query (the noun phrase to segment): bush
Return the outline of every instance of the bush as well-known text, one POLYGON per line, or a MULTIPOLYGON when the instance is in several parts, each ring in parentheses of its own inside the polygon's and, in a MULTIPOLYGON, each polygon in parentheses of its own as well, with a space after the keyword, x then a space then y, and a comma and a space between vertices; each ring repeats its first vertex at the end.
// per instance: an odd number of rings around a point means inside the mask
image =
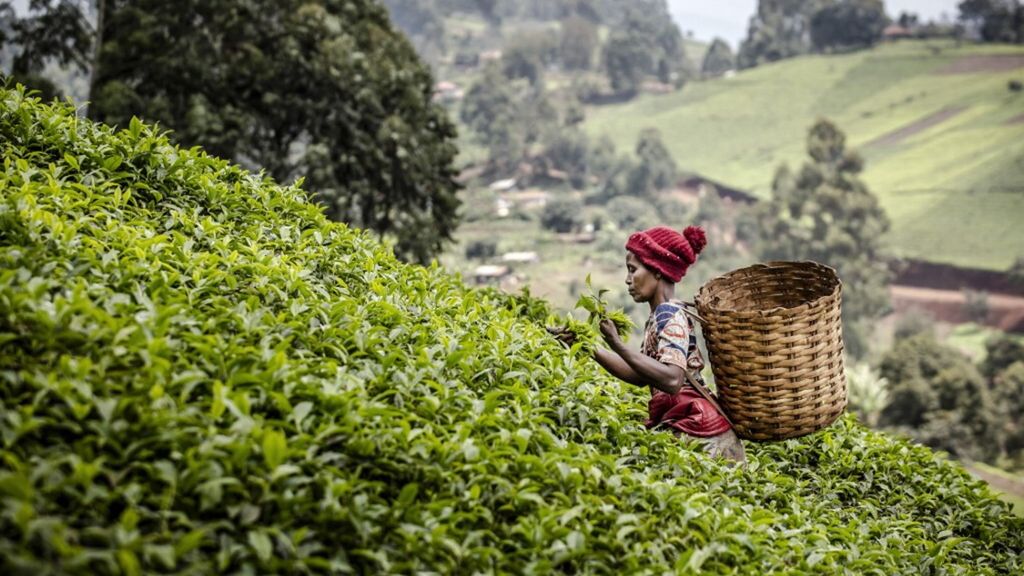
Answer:
POLYGON ((987 319, 990 311, 987 292, 966 289, 963 291, 965 300, 964 310, 969 320, 982 325, 987 319))
POLYGON ((933 316, 926 311, 916 308, 912 308, 905 314, 898 318, 894 331, 894 339, 898 341, 910 338, 919 334, 924 334, 934 337, 935 333, 935 321, 933 316))
POLYGON ((465 257, 468 259, 478 259, 485 260, 489 258, 493 258, 496 254, 497 250, 497 243, 492 240, 471 241, 467 246, 465 250, 465 257))
POLYGON ((947 572, 1020 573, 1024 523, 961 468, 924 449, 865 430, 848 417, 816 435, 780 443, 748 445, 750 465, 738 470, 706 457, 692 444, 641 427, 645 395, 615 384, 592 362, 564 349, 535 322, 545 309, 534 300, 469 288, 437 267, 404 266, 368 235, 328 221, 297 187, 282 187, 196 150, 179 149, 138 121, 119 133, 77 118, 70 106, 46 107, 14 90, 0 93, 0 399, 0 569, 5 573, 483 573, 848 572, 909 573, 930 565, 947 572))
POLYGON ((549 230, 559 233, 567 233, 579 230, 584 223, 582 202, 574 197, 564 196, 559 196, 550 201, 546 206, 540 218, 540 224, 543 229, 549 230))

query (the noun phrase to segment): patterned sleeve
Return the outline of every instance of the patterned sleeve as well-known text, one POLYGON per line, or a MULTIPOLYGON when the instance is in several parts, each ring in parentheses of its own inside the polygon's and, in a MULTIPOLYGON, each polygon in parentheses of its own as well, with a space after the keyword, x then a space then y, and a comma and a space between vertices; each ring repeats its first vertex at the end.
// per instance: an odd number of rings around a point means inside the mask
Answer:
POLYGON ((657 332, 657 359, 664 363, 699 372, 703 367, 703 360, 696 344, 696 335, 694 331, 692 321, 678 304, 668 302, 658 306, 655 312, 655 328, 657 332))

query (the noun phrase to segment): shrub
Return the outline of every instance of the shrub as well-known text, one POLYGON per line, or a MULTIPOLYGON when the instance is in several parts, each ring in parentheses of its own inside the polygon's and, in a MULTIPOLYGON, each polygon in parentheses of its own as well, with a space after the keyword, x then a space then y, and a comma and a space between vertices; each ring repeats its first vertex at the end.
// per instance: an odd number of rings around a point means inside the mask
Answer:
POLYGON ((641 425, 644 396, 615 384, 592 363, 564 349, 536 323, 546 308, 534 299, 471 289, 437 267, 405 266, 367 235, 328 221, 300 189, 275 184, 196 150, 182 150, 137 121, 119 133, 77 118, 69 106, 44 107, 18 91, 0 91, 0 403, 0 567, 3 573, 458 573, 873 572, 1020 573, 1024 523, 961 468, 926 449, 868 431, 849 418, 805 439, 749 446, 750 466, 733 470, 666 434, 649 433, 641 425))
POLYGON ((582 201, 572 196, 557 196, 547 204, 540 218, 540 224, 543 229, 549 230, 559 233, 566 233, 577 231, 582 227, 584 222, 582 201))

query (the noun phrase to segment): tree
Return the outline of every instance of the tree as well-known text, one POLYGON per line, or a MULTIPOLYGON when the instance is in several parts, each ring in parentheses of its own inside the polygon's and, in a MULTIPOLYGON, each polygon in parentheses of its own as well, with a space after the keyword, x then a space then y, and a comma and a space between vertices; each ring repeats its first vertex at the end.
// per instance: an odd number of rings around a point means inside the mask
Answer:
POLYGON ((1024 8, 1018 0, 964 0, 958 4, 959 18, 962 22, 975 26, 981 34, 982 39, 988 42, 995 42, 1020 43, 1024 42, 1024 8))
POLYGON ((758 253, 763 260, 813 260, 835 267, 845 287, 843 293, 843 321, 846 346, 856 357, 866 353, 866 325, 887 310, 889 303, 887 287, 890 276, 882 238, 889 228, 889 221, 877 200, 858 176, 864 165, 858 154, 846 149, 845 136, 830 120, 819 120, 808 132, 807 148, 810 159, 794 178, 784 166, 780 168, 773 183, 771 199, 760 208, 758 216, 758 253))
POLYGON ((631 95, 636 93, 645 77, 656 75, 661 82, 681 84, 685 77, 685 58, 682 36, 677 26, 666 15, 667 11, 663 0, 643 0, 629 4, 622 24, 612 33, 605 45, 603 53, 604 67, 613 89, 618 94, 631 95))
POLYGON ((635 152, 639 162, 630 173, 628 182, 628 191, 632 195, 653 199, 658 191, 667 189, 674 186, 678 169, 673 158, 664 144, 660 133, 657 129, 648 128, 641 131, 636 146, 635 152))
POLYGON ((417 54, 435 61, 444 55, 446 51, 445 23, 433 0, 383 0, 383 4, 387 7, 393 24, 405 33, 413 43, 416 48, 417 54))
POLYGON ((625 231, 642 230, 658 224, 658 216, 648 201, 631 196, 617 196, 609 201, 606 207, 609 217, 619 229, 625 231))
POLYGON ((814 48, 821 51, 839 49, 856 49, 870 47, 880 39, 882 32, 888 22, 881 0, 843 0, 838 3, 821 8, 811 17, 810 28, 811 37, 814 48))
POLYGON ((525 80, 509 81, 496 64, 489 64, 477 81, 471 86, 462 103, 460 117, 474 132, 479 142, 488 147, 489 154, 488 161, 490 170, 495 173, 506 174, 515 170, 526 155, 527 147, 541 140, 546 132, 558 129, 558 114, 541 86, 531 85, 525 80))
POLYGON ((884 426, 900 427, 922 442, 934 448, 946 450, 957 456, 993 461, 1002 452, 1005 435, 1005 419, 989 390, 985 379, 969 359, 957 351, 939 343, 931 336, 922 334, 900 341, 884 355, 880 367, 880 375, 890 382, 890 402, 882 412, 880 422, 884 426))
POLYGON ((10 71, 11 78, 41 92, 45 98, 59 97, 58 87, 42 75, 42 70, 50 60, 62 66, 70 66, 82 72, 88 71, 93 53, 94 30, 87 16, 94 8, 93 4, 85 0, 34 0, 27 2, 29 11, 19 17, 15 12, 11 1, 0 1, 0 48, 14 48, 10 71))
POLYGON ((565 196, 559 196, 548 203, 540 219, 541 227, 559 233, 567 233, 579 230, 583 223, 583 203, 575 197, 565 196))
POLYGON ((981 364, 981 371, 989 378, 993 378, 1014 364, 1020 362, 1024 362, 1024 344, 1019 339, 1001 333, 985 341, 986 354, 981 364))
MULTIPOLYGON (((282 183, 305 177, 306 187, 314 191, 329 216, 395 239, 395 250, 403 258, 426 262, 449 241, 456 224, 455 129, 442 108, 432 103, 433 79, 407 40, 393 29, 385 9, 371 0, 288 0, 259 4, 238 0, 187 0, 171 3, 155 0, 104 0, 95 4, 97 25, 89 40, 99 48, 94 52, 81 43, 73 43, 75 53, 92 71, 90 117, 124 127, 133 115, 163 125, 184 146, 200 145, 212 153, 264 171, 282 183)), ((60 9, 75 2, 46 0, 32 3, 64 23, 83 15, 60 9)))
POLYGON ((560 48, 561 62, 566 69, 573 70, 588 70, 592 67, 593 55, 599 43, 598 31, 596 26, 591 20, 574 15, 564 19, 561 23, 560 48))
POLYGON ((739 69, 750 68, 761 64, 808 53, 812 47, 810 33, 811 19, 818 10, 825 6, 832 4, 836 0, 759 0, 757 13, 750 20, 747 37, 741 44, 737 60, 739 69))
POLYGON ((622 32, 614 32, 605 45, 603 52, 604 67, 612 88, 618 94, 633 95, 638 91, 646 72, 653 67, 653 61, 650 53, 644 45, 636 39, 622 32))
POLYGON ((705 56, 702 67, 702 73, 706 76, 719 76, 734 69, 735 67, 735 58, 731 49, 728 43, 720 38, 715 38, 708 50, 705 56))
POLYGON ((576 189, 583 189, 586 185, 589 172, 589 142, 585 134, 576 128, 550 131, 544 139, 544 150, 538 159, 544 168, 558 170, 566 173, 571 186, 576 189))

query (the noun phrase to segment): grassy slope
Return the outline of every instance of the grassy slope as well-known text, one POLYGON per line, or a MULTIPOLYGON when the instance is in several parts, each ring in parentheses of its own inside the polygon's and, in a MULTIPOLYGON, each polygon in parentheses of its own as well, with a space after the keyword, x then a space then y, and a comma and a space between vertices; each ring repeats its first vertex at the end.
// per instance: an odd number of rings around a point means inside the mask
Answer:
POLYGON ((818 116, 835 120, 868 161, 864 177, 893 220, 892 242, 899 254, 964 265, 1003 269, 1024 253, 1024 227, 1018 226, 1024 215, 1024 122, 1007 126, 1006 121, 1024 112, 1024 95, 1009 93, 1006 81, 1024 76, 1024 70, 950 75, 933 73, 964 56, 1000 53, 1024 55, 1024 49, 1009 47, 963 46, 919 42, 885 46, 848 55, 804 57, 746 71, 730 79, 690 84, 680 93, 664 96, 644 96, 622 105, 590 109, 586 127, 591 134, 607 133, 621 149, 631 149, 641 129, 658 126, 680 166, 766 197, 775 168, 784 162, 795 168, 803 161, 805 131, 818 116), (889 146, 864 146, 869 142, 941 110, 966 105, 962 113, 889 146))
POLYGON ((543 573, 558 570, 568 573, 907 573, 925 565, 949 573, 1014 573, 1024 552, 1024 526, 960 467, 920 447, 863 429, 848 416, 827 431, 784 443, 749 444, 750 466, 732 470, 666 435, 649 433, 639 425, 643 397, 612 382, 590 361, 563 350, 508 297, 469 289, 441 270, 402 265, 369 237, 327 221, 299 189, 279 187, 195 150, 180 150, 138 123, 120 133, 77 119, 71 107, 50 109, 10 91, 0 91, 0 390, 0 573, 543 573))

